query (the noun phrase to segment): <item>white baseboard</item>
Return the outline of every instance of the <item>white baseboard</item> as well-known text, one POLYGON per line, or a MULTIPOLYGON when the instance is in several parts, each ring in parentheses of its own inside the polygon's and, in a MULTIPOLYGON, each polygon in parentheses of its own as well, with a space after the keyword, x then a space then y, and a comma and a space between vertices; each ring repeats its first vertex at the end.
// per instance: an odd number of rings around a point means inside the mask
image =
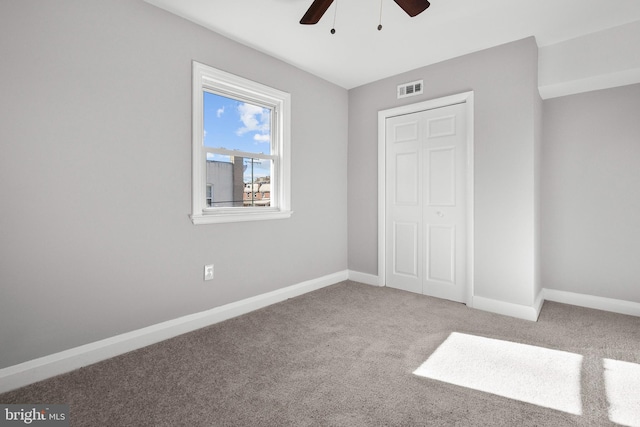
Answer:
POLYGON ((556 290, 546 288, 543 289, 544 295, 544 299, 550 301, 578 306, 606 311, 622 314, 636 316, 640 317, 640 303, 582 294, 556 290))
POLYGON ((297 284, 291 286, 205 311, 185 316, 88 344, 5 368, 0 369, 0 393, 8 391, 67 372, 131 351, 253 311, 348 279, 349 274, 346 270, 297 284))
POLYGON ((536 322, 542 305, 542 299, 541 295, 537 298, 536 303, 533 307, 496 300, 483 297, 475 296, 473 297, 472 308, 494 313, 536 322))
POLYGON ((537 296, 533 307, 509 303, 477 296, 473 297, 473 308, 532 321, 536 321, 540 313, 544 301, 550 301, 606 311, 622 314, 636 316, 640 317, 640 303, 575 293, 544 288, 537 296))
POLYGON ((382 286, 381 280, 380 280, 379 276, 366 273, 359 272, 351 270, 348 270, 348 276, 349 280, 374 286, 382 286))
POLYGON ((535 299, 533 308, 536 314, 536 321, 537 321, 544 303, 544 289, 541 289, 535 299))

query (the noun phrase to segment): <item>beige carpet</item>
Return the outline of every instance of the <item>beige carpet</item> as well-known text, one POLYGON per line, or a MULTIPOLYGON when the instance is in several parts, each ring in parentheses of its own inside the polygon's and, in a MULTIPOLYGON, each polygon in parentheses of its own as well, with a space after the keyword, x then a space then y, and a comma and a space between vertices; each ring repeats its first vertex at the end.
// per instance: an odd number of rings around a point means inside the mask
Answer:
POLYGON ((261 310, 2 395, 0 403, 57 403, 70 405, 72 426, 535 426, 578 426, 639 425, 640 393, 633 393, 640 375, 640 318, 546 302, 538 322, 530 322, 474 310, 459 304, 390 289, 344 282, 261 310), (557 399, 545 398, 548 393, 557 393, 557 399), (547 375, 543 381, 535 381, 538 375, 547 375))

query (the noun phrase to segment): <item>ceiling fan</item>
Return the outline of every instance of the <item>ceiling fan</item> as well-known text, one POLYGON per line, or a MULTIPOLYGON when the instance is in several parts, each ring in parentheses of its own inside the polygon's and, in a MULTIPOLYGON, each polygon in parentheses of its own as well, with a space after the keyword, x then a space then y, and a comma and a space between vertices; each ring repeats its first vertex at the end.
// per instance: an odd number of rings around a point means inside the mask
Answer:
MULTIPOLYGON (((300 21, 300 24, 311 25, 318 23, 321 18, 333 2, 333 0, 314 0, 310 7, 300 21)), ((425 0, 393 0, 411 17, 416 16, 428 8, 430 5, 429 1, 425 0)))

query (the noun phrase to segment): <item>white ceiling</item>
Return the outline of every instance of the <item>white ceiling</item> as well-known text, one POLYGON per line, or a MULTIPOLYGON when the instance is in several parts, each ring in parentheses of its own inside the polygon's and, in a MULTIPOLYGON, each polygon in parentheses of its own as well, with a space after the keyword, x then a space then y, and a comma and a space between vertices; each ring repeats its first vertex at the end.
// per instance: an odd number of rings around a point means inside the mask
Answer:
MULTIPOLYGON (((640 20, 640 0, 431 0, 431 7, 416 17, 410 18, 391 0, 382 0, 382 31, 377 31, 380 15, 380 0, 336 0, 316 26, 299 25, 299 21, 313 0, 144 0, 152 4, 183 17, 248 46, 252 47, 348 89, 403 72, 472 52, 535 35, 538 45, 542 47, 621 25, 640 20), (336 15, 336 35, 329 34, 336 15)), ((628 41, 636 45, 639 40, 628 41)))

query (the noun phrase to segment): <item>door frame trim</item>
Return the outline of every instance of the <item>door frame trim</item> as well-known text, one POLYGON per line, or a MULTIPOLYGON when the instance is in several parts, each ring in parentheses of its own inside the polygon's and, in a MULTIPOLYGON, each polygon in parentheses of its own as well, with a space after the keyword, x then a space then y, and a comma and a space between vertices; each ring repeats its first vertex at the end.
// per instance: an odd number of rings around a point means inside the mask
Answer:
POLYGON ((466 214, 467 222, 467 280, 465 293, 467 306, 472 307, 474 291, 474 174, 474 91, 469 91, 453 95, 384 110, 378 111, 378 277, 380 286, 386 286, 386 181, 386 120, 392 117, 464 103, 466 107, 467 159, 467 175, 466 184, 467 210, 466 214))

